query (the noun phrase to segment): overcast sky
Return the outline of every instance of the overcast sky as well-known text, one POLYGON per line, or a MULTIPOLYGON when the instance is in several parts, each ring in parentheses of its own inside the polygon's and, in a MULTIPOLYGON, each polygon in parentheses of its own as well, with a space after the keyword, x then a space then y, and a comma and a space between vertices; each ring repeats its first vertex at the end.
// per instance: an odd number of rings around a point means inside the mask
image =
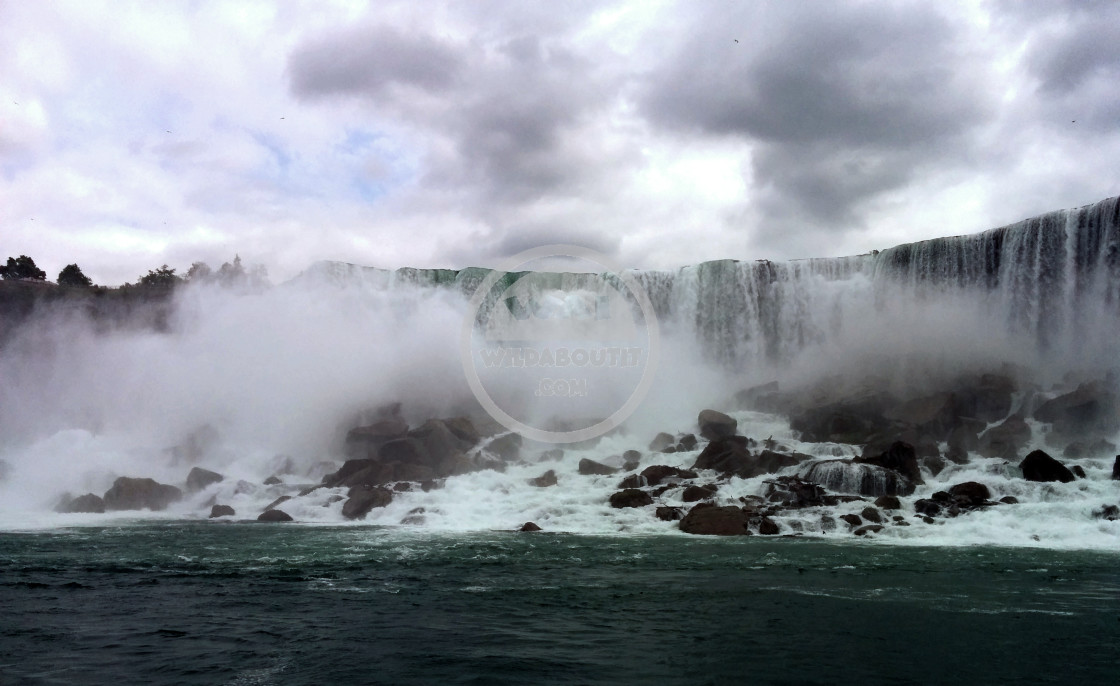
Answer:
POLYGON ((716 258, 777 259, 853 254, 929 237, 979 231, 1051 210, 1079 206, 1120 193, 1120 3, 1116 2, 628 2, 124 2, 0 0, 0 256, 30 254, 53 280, 62 266, 75 261, 98 283, 121 284, 165 263, 184 271, 194 261, 263 263, 277 282, 324 258, 384 267, 485 267, 529 247, 558 242, 589 246, 632 268, 669 268, 716 258))

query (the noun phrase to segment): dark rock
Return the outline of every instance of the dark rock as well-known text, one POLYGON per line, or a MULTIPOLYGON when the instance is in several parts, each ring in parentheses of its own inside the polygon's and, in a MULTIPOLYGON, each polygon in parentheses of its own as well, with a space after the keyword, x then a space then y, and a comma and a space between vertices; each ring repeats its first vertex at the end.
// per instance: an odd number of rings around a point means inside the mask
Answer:
POLYGON ((428 453, 421 441, 411 436, 407 436, 386 442, 377 451, 379 461, 383 463, 399 462, 404 463, 429 465, 438 464, 428 453))
POLYGON ((550 461, 559 461, 564 457, 565 451, 560 448, 555 448, 542 452, 538 460, 539 462, 550 461))
POLYGON ((700 503, 695 506, 680 520, 679 529, 685 533, 701 535, 750 535, 749 524, 749 516, 743 509, 733 506, 720 507, 707 503, 700 503))
POLYGON ((897 472, 903 476, 912 484, 924 484, 916 452, 913 446, 901 441, 896 441, 885 451, 877 456, 869 458, 855 458, 854 462, 879 466, 897 472))
POLYGON ((1004 496, 999 499, 999 503, 1010 504, 1018 504, 1019 500, 1013 496, 1004 496))
POLYGON ((821 460, 809 464, 807 468, 803 468, 802 475, 805 479, 817 483, 834 492, 873 497, 884 495, 909 495, 914 491, 915 485, 896 471, 878 465, 858 463, 851 460, 821 460))
POLYGON ((394 484, 392 490, 395 492, 410 492, 412 489, 411 482, 402 481, 394 484))
POLYGON ((262 522, 289 522, 294 521, 292 517, 283 511, 276 509, 271 509, 263 512, 257 517, 257 521, 262 522))
POLYGON ((1099 510, 1092 511, 1092 517, 1100 519, 1104 519, 1108 521, 1115 521, 1120 520, 1120 506, 1114 505, 1105 505, 1099 510))
POLYGON ((1079 465, 1076 465, 1071 468, 1072 473, 1078 478, 1083 479, 1087 478, 1086 472, 1084 471, 1083 467, 1079 465))
POLYGON ((929 471, 932 476, 937 476, 948 466, 945 460, 939 457, 927 457, 922 459, 921 463, 924 468, 929 471))
POLYGON ((616 473, 617 469, 603 464, 587 458, 582 458, 578 464, 578 473, 582 475, 610 475, 616 473))
POLYGON ((766 501, 777 503, 787 508, 797 509, 825 505, 825 491, 820 485, 791 476, 782 476, 767 482, 766 501))
POLYGON ((696 472, 675 467, 660 465, 654 465, 644 469, 640 474, 650 486, 655 486, 660 484, 667 479, 694 479, 698 477, 696 472))
POLYGON ((656 515, 659 520, 666 521, 679 521, 683 515, 683 511, 680 507, 660 506, 656 508, 656 515))
POLYGON ((370 425, 355 428, 348 432, 346 438, 347 452, 355 457, 368 457, 386 442, 403 437, 408 432, 408 424, 398 416, 391 416, 379 420, 370 425))
POLYGON ((766 473, 774 473, 779 471, 784 468, 797 465, 800 461, 797 456, 780 453, 767 449, 759 453, 756 458, 757 465, 766 473))
POLYGON ((839 519, 847 523, 852 527, 856 527, 862 525, 862 519, 857 515, 848 513, 840 516, 839 519))
POLYGON ((63 513, 104 513, 106 508, 102 497, 90 493, 71 499, 67 499, 56 508, 56 511, 63 513))
POLYGON ((636 465, 640 462, 642 455, 638 450, 625 450, 622 455, 622 459, 625 464, 634 464, 636 465))
POLYGON ((940 514, 941 510, 941 504, 931 499, 920 499, 914 502, 915 511, 916 513, 930 517, 940 514))
POLYGON ((781 532, 778 524, 768 517, 763 517, 759 523, 758 532, 762 535, 776 535, 781 532))
POLYGON ((266 505, 265 511, 271 510, 275 508, 279 505, 292 499, 292 496, 288 495, 283 495, 273 500, 267 507, 266 505))
POLYGON ((801 433, 801 440, 809 442, 819 442, 828 441, 841 443, 860 444, 868 443, 873 437, 889 428, 890 422, 882 415, 885 409, 896 404, 888 395, 872 394, 866 396, 847 400, 801 411, 791 416, 790 424, 792 429, 801 433))
POLYGON ((690 485, 684 489, 681 497, 684 502, 696 502, 713 497, 718 490, 718 487, 711 485, 700 486, 696 485, 690 485))
POLYGON ((529 481, 530 485, 537 487, 548 487, 557 485, 558 481, 557 476, 554 470, 547 470, 544 474, 529 481))
POLYGON ((989 488, 985 485, 978 482, 971 481, 957 484, 949 488, 949 494, 958 505, 972 507, 980 506, 986 502, 992 497, 989 488))
POLYGON ((376 460, 367 458, 354 458, 346 461, 337 471, 324 475, 321 482, 328 487, 335 487, 340 485, 344 485, 343 481, 352 475, 367 469, 378 464, 376 460))
POLYGON ((188 474, 186 481, 187 492, 193 493, 204 489, 211 484, 221 482, 224 478, 221 474, 208 470, 197 467, 193 467, 188 474))
POLYGON ((619 490, 620 489, 642 488, 650 485, 645 477, 640 474, 631 474, 623 479, 618 485, 619 490))
POLYGON ((1116 455, 1112 469, 1111 480, 1120 480, 1120 455, 1116 455))
POLYGON ((411 481, 420 482, 430 480, 434 478, 438 475, 436 470, 426 465, 410 463, 393 463, 393 479, 401 481, 411 481))
POLYGON ((1075 391, 1062 395, 1045 402, 1035 410, 1034 417, 1038 420, 1051 423, 1058 434, 1065 435, 1083 435, 1087 433, 1114 434, 1120 427, 1120 400, 1100 382, 1093 382, 1080 385, 1075 391))
POLYGON ((533 522, 525 522, 518 531, 521 532, 537 532, 542 531, 542 528, 533 522))
POLYGON ((486 445, 485 449, 497 457, 506 462, 512 462, 518 460, 520 456, 520 452, 523 441, 521 435, 514 433, 508 433, 492 439, 490 443, 486 445))
POLYGON ((878 510, 872 507, 867 507, 862 510, 860 514, 863 520, 864 520, 878 524, 883 522, 882 516, 878 510))
POLYGON ((931 499, 938 503, 943 505, 952 503, 953 499, 951 495, 946 491, 938 491, 931 494, 931 499))
POLYGON ((663 452, 666 448, 675 446, 675 438, 670 434, 663 432, 656 435, 647 448, 652 452, 663 452))
POLYGON ((864 536, 866 535, 880 532, 884 527, 878 524, 873 524, 860 527, 854 530, 852 534, 859 536, 864 536))
POLYGON ((367 486, 357 486, 350 489, 348 494, 349 498, 343 505, 342 514, 349 519, 364 518, 371 509, 378 507, 384 507, 392 503, 393 493, 387 489, 367 486))
POLYGON ((451 432, 455 437, 467 444, 468 447, 472 447, 480 442, 481 436, 474 424, 468 417, 457 417, 442 420, 444 424, 451 432))
POLYGON ((1019 452, 1031 438, 1031 428, 1021 416, 1011 416, 999 425, 990 429, 980 436, 980 444, 977 452, 986 457, 997 457, 1009 460, 1017 459, 1019 452))
POLYGON ((274 475, 272 475, 263 481, 263 484, 267 486, 278 485, 282 485, 283 483, 281 479, 274 475))
POLYGON ((650 494, 644 490, 636 489, 626 489, 617 492, 611 495, 609 501, 612 508, 625 508, 640 507, 653 504, 653 500, 650 494))
POLYGON ((149 478, 137 478, 121 477, 116 479, 113 485, 103 496, 105 510, 132 510, 147 509, 155 511, 163 510, 170 504, 182 498, 182 492, 176 487, 159 483, 149 478))
POLYGON ((735 394, 735 399, 737 406, 743 409, 749 409, 769 412, 778 411, 781 407, 781 399, 780 386, 776 380, 740 391, 735 394))
POLYGON ((1063 483, 1072 482, 1075 478, 1072 472, 1058 461, 1042 450, 1034 450, 1018 465, 1022 470, 1025 479, 1038 482, 1048 482, 1059 481, 1063 483))
POLYGON ((676 447, 678 452, 684 452, 694 450, 698 444, 698 440, 694 434, 688 433, 681 436, 676 447))
POLYGON ((744 478, 749 478, 766 473, 756 457, 752 455, 747 447, 747 438, 739 436, 734 436, 712 441, 702 450, 691 469, 713 469, 724 475, 732 475, 744 478))
POLYGON ((225 516, 235 516, 236 512, 231 506, 218 504, 213 506, 209 515, 209 518, 215 518, 225 516))
POLYGON ((736 435, 737 421, 725 414, 716 410, 706 409, 699 412, 698 421, 701 436, 710 441, 714 441, 736 435))
POLYGON ((1066 446, 1063 452, 1063 457, 1070 459, 1076 459, 1084 457, 1099 457, 1113 453, 1116 449, 1116 445, 1104 439, 1100 439, 1091 443, 1084 441, 1074 441, 1066 446))
POLYGON ((879 497, 874 501, 874 505, 879 508, 886 510, 897 510, 901 509, 901 504, 898 497, 894 496, 885 495, 879 497))
MULTIPOLYGON (((426 465, 437 470, 443 465, 471 448, 473 444, 460 438, 450 429, 445 420, 430 419, 419 427, 410 431, 407 436, 416 440, 420 443, 426 456, 426 465)), ((382 459, 389 459, 384 453, 384 447, 381 452, 382 459)), ((400 460, 404 462, 418 463, 414 460, 400 460)))

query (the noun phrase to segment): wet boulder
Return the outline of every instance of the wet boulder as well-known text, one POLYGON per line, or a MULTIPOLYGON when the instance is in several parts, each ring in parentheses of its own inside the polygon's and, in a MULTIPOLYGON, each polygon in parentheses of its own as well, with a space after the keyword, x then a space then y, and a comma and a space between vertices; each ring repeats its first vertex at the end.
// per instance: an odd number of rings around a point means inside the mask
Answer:
POLYGON ((816 483, 791 476, 782 476, 767 482, 766 500, 793 509, 821 506, 826 504, 825 489, 816 483))
POLYGON ((680 507, 660 506, 656 508, 655 514, 658 519, 664 521, 678 521, 682 518, 684 513, 680 507))
POLYGON ((294 521, 290 515, 279 509, 271 509, 263 512, 257 517, 257 521, 262 522, 289 522, 294 521))
POLYGON ((1120 506, 1109 504, 1111 505, 1105 505, 1099 510, 1095 510, 1091 513, 1094 518, 1107 520, 1108 521, 1115 521, 1120 520, 1120 506))
POLYGON ((698 414, 698 422, 701 436, 709 441, 713 441, 736 435, 737 421, 724 413, 715 410, 705 409, 698 414))
POLYGON ((647 448, 652 452, 663 452, 668 448, 673 447, 675 448, 676 441, 673 435, 665 432, 661 432, 656 435, 647 448))
POLYGON ((507 433, 493 439, 483 448, 493 455, 506 462, 513 462, 519 459, 523 441, 521 435, 514 433, 507 433))
POLYGON ((747 438, 740 436, 733 436, 711 441, 700 454, 691 469, 709 469, 717 471, 724 475, 732 475, 744 478, 749 478, 766 473, 759 463, 757 458, 751 454, 747 446, 747 438))
POLYGON ((760 452, 756 457, 756 462, 758 466, 765 473, 775 473, 786 467, 796 466, 801 460, 795 455, 786 454, 767 449, 760 452))
MULTIPOLYGON (((424 456, 424 464, 436 470, 453 458, 463 453, 470 448, 473 444, 459 438, 450 428, 445 420, 430 419, 420 426, 408 432, 407 437, 418 441, 423 450, 424 456)), ((404 462, 417 463, 417 460, 398 460, 404 462)), ((388 458, 382 451, 382 459, 388 458)))
POLYGON ((855 514, 849 513, 849 514, 840 515, 839 519, 849 524, 852 528, 860 526, 862 524, 862 520, 859 516, 855 514))
POLYGON ((894 496, 885 495, 879 497, 874 501, 874 505, 880 509, 889 510, 897 510, 901 509, 901 504, 898 497, 894 496))
POLYGON ((644 469, 639 475, 645 479, 647 484, 651 486, 656 486, 661 484, 668 479, 694 479, 699 476, 695 471, 682 469, 664 465, 654 465, 644 469))
POLYGON ((208 518, 216 518, 226 516, 233 516, 236 514, 235 509, 228 505, 216 504, 212 508, 208 518))
POLYGON ((536 532, 543 531, 541 527, 533 522, 530 521, 523 524, 518 531, 521 532, 536 532))
POLYGON ((403 437, 408 431, 408 424, 398 416, 390 416, 381 419, 369 425, 355 428, 348 432, 346 439, 346 452, 354 457, 369 457, 374 454, 379 447, 385 443, 403 437))
POLYGON ((106 510, 137 510, 146 509, 156 511, 164 510, 168 505, 181 499, 182 493, 180 489, 174 486, 159 483, 149 478, 138 478, 120 477, 114 481, 113 486, 104 494, 103 498, 106 510))
POLYGON ((390 490, 383 488, 364 486, 358 486, 350 489, 347 501, 343 504, 342 513, 347 519, 355 519, 364 518, 370 510, 379 507, 385 507, 391 503, 393 496, 390 490))
POLYGON ((873 457, 857 458, 853 462, 878 466, 898 473, 907 479, 912 484, 920 484, 924 483, 914 446, 908 443, 896 440, 888 449, 873 457))
POLYGON ((616 473, 617 469, 603 464, 587 458, 582 458, 578 464, 578 473, 582 475, 610 475, 616 473))
POLYGON ((55 510, 62 513, 104 513, 106 508, 104 501, 101 497, 91 493, 73 498, 66 497, 62 503, 55 510))
POLYGON ((678 525, 679 529, 686 533, 700 535, 750 535, 750 515, 740 507, 730 506, 717 506, 707 503, 700 503, 693 507, 680 521, 678 525))
POLYGON ((986 457, 997 457, 1009 460, 1017 459, 1020 451, 1031 438, 1031 428, 1022 417, 1016 415, 1008 418, 1000 424, 986 431, 980 438, 979 453, 986 457))
POLYGON ((681 498, 684 502, 696 502, 712 498, 718 491, 718 487, 710 484, 708 485, 690 485, 685 488, 682 493, 681 498))
POLYGON ((197 467, 193 467, 189 472, 186 481, 187 491, 193 493, 204 489, 211 484, 221 482, 224 478, 221 474, 208 470, 197 467))
POLYGON ((681 436, 677 443, 676 448, 676 452, 687 452, 695 449, 698 444, 698 441, 695 435, 691 433, 688 433, 681 436))
POLYGON ((1094 433, 1108 435, 1115 433, 1120 427, 1120 399, 1100 382, 1089 382, 1081 385, 1075 390, 1047 401, 1036 409, 1033 416, 1040 421, 1049 422, 1059 435, 1076 436, 1094 433))
POLYGON ((863 520, 878 524, 883 523, 883 518, 880 512, 875 507, 866 507, 860 512, 860 516, 863 520))
POLYGON ((760 521, 758 527, 758 533, 761 535, 776 535, 780 533, 780 528, 778 524, 768 517, 763 517, 760 521))
POLYGON ((630 508, 647 506, 653 503, 652 497, 648 492, 638 489, 625 489, 610 495, 609 502, 612 508, 630 508))
POLYGON ((792 415, 790 425, 793 430, 800 432, 802 440, 808 442, 832 442, 856 444, 865 444, 878 434, 884 433, 891 426, 891 422, 883 415, 886 408, 897 404, 889 396, 877 394, 860 397, 799 411, 792 415))
POLYGON ((1120 455, 1117 455, 1114 461, 1111 476, 1111 480, 1120 480, 1120 455))
POLYGON ((1041 450, 1035 450, 1030 453, 1019 465, 1025 479, 1038 482, 1052 482, 1056 481, 1066 483, 1074 481, 1074 474, 1060 462, 1041 450))
POLYGON ((557 476, 554 470, 547 470, 544 474, 529 481, 530 485, 541 488, 555 486, 558 482, 557 476))
POLYGON ((838 493, 872 497, 887 495, 904 496, 914 493, 915 485, 898 472, 878 465, 858 463, 851 460, 821 460, 810 463, 800 471, 800 476, 809 481, 819 484, 829 490, 838 493))
POLYGON ((626 477, 618 484, 618 488, 621 489, 642 488, 650 485, 647 479, 640 474, 631 474, 626 477))
POLYGON ((456 417, 442 420, 446 427, 461 441, 472 447, 480 442, 481 438, 481 434, 469 417, 456 417))

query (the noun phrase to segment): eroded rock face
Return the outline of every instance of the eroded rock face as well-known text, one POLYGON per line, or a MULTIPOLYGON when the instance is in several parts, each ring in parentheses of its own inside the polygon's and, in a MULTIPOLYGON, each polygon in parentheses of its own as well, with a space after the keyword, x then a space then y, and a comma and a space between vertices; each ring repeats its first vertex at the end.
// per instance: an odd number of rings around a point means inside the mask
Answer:
POLYGON ((1018 465, 1022 470, 1025 479, 1038 482, 1052 482, 1056 481, 1064 483, 1072 482, 1075 478, 1074 474, 1061 463, 1042 450, 1034 450, 1018 465))
POLYGON ((730 506, 717 506, 707 503, 700 503, 692 508, 680 521, 679 528, 686 533, 701 535, 752 535, 749 529, 750 515, 740 507, 730 506))
POLYGON ((879 466, 896 472, 903 476, 912 484, 924 484, 915 448, 911 444, 900 441, 896 441, 885 451, 875 457, 865 458, 856 458, 854 462, 879 466))
POLYGON ((224 478, 221 474, 208 470, 197 467, 193 467, 189 472, 186 481, 187 491, 193 493, 202 490, 211 484, 221 482, 224 478))
POLYGON ((749 478, 760 475, 766 472, 760 464, 758 458, 752 455, 747 446, 747 438, 739 436, 733 436, 711 441, 700 454, 691 469, 710 469, 715 470, 725 475, 732 475, 744 478, 749 478))
POLYGON ((364 518, 369 511, 377 507, 384 507, 391 503, 393 496, 390 490, 383 488, 364 486, 357 486, 349 490, 349 498, 343 505, 342 514, 349 519, 355 519, 364 518))
POLYGON ((103 498, 106 510, 135 510, 146 509, 156 511, 162 510, 172 503, 182 498, 182 492, 177 487, 159 483, 149 478, 137 478, 121 477, 116 480, 111 488, 104 494, 103 498))

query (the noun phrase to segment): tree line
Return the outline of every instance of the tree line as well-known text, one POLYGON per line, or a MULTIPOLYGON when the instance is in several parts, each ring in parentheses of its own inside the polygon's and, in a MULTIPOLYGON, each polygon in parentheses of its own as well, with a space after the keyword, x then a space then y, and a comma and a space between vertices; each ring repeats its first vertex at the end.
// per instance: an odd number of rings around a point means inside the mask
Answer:
MULTIPOLYGON (((215 271, 205 262, 195 262, 184 275, 175 274, 177 270, 165 264, 139 277, 136 284, 125 283, 120 288, 132 288, 137 287, 169 289, 184 283, 210 283, 229 288, 259 290, 269 286, 266 268, 262 265, 255 265, 246 270, 238 254, 231 262, 225 262, 215 271)), ((8 257, 5 265, 0 266, 0 278, 7 280, 22 280, 46 282, 47 274, 37 266, 32 258, 25 254, 18 257, 8 257)), ((77 263, 67 265, 59 272, 56 282, 59 286, 82 288, 96 288, 91 279, 84 274, 77 263)))

